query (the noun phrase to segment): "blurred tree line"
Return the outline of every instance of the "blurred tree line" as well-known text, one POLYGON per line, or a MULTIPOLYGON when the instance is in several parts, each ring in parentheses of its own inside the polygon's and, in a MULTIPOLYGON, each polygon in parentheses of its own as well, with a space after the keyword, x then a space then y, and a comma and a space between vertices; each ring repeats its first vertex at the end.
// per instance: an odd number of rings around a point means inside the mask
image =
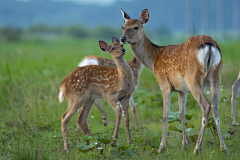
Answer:
POLYGON ((5 41, 12 42, 19 41, 23 32, 21 29, 12 27, 10 26, 6 26, 8 27, 4 27, 0 28, 0 39, 7 40, 5 41))
MULTIPOLYGON (((52 39, 62 37, 70 37, 78 39, 91 38, 101 39, 102 40, 111 39, 113 36, 119 38, 122 34, 122 30, 118 28, 114 28, 106 26, 99 26, 96 28, 88 28, 84 26, 74 25, 66 27, 55 27, 43 25, 35 25, 33 26, 29 26, 28 28, 24 29, 17 28, 10 26, 0 27, 0 40, 6 41, 9 42, 17 42, 22 40, 23 39, 34 39, 38 38, 43 39, 52 39)), ((157 40, 159 41, 163 41, 170 38, 171 36, 171 32, 169 28, 162 26, 158 26, 155 31, 147 31, 149 36, 158 34, 159 36, 157 40)))

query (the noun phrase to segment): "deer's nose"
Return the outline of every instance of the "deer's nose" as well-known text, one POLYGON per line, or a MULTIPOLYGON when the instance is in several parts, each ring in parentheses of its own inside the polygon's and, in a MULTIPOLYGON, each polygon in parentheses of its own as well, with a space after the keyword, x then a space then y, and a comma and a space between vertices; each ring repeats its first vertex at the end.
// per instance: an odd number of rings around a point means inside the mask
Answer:
POLYGON ((126 37, 124 36, 120 38, 121 43, 122 42, 125 42, 126 41, 126 37))
POLYGON ((125 52, 125 51, 124 47, 121 51, 124 52, 125 52))

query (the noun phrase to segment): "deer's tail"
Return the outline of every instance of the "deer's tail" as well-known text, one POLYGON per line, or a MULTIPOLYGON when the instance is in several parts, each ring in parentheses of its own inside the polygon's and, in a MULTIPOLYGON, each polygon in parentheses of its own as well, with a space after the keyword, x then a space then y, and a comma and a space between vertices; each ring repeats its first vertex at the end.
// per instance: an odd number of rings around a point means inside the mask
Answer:
POLYGON ((62 87, 60 85, 60 89, 58 98, 60 103, 62 103, 64 99, 64 96, 62 87))

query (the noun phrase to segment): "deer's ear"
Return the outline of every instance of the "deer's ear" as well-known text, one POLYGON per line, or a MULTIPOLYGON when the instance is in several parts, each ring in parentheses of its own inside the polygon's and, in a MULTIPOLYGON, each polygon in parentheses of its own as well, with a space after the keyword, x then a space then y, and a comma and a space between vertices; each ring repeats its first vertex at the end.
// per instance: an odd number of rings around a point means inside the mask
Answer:
POLYGON ((149 16, 148 9, 144 9, 140 14, 140 16, 139 21, 143 23, 141 24, 144 24, 148 22, 149 18, 149 16))
POLYGON ((120 41, 115 37, 112 38, 112 43, 116 43, 114 42, 120 43, 120 41))
POLYGON ((99 41, 99 45, 100 47, 103 51, 107 51, 108 52, 110 47, 107 42, 103 41, 99 41))
POLYGON ((129 15, 125 12, 122 10, 122 7, 121 10, 123 18, 125 23, 130 19, 131 19, 129 15))

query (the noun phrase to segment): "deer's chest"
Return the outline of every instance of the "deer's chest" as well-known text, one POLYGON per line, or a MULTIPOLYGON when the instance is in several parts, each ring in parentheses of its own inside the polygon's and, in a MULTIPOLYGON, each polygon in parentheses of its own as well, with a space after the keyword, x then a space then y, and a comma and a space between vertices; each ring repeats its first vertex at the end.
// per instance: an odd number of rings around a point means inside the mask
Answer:
POLYGON ((135 89, 135 84, 133 79, 132 78, 130 79, 125 80, 127 79, 122 79, 123 81, 119 83, 121 84, 117 91, 118 97, 118 99, 122 99, 126 97, 130 97, 133 93, 135 89))

